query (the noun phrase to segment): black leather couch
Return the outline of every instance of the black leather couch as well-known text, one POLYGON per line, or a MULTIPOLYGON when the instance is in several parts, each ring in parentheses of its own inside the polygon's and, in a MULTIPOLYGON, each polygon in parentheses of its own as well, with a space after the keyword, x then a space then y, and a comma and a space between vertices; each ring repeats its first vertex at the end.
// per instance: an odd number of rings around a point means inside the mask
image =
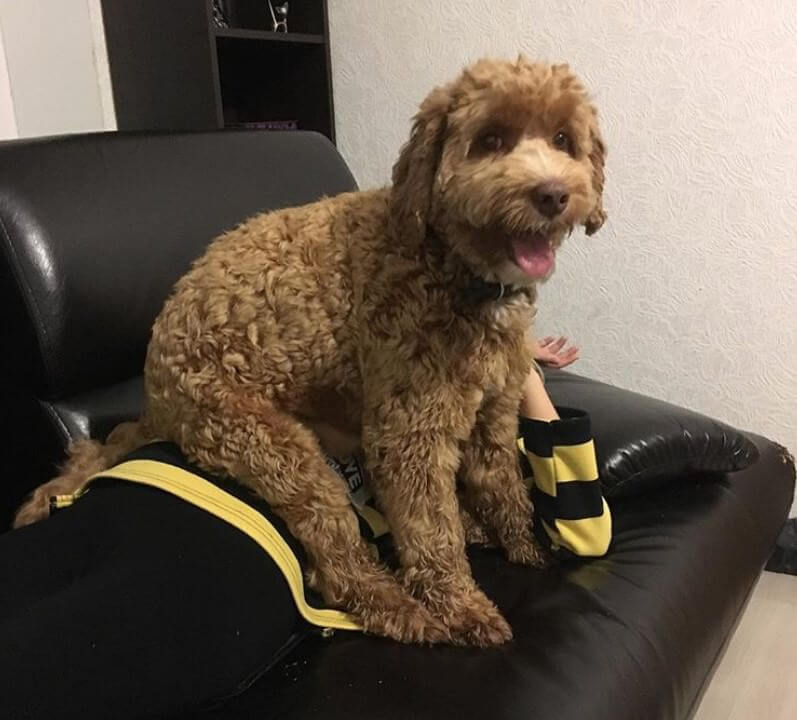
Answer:
MULTIPOLYGON (((685 718, 692 713, 786 517, 794 489, 794 468, 785 450, 761 437, 744 435, 716 421, 661 402, 566 373, 550 373, 548 387, 557 402, 586 408, 592 415, 602 479, 612 507, 616 532, 609 556, 595 561, 573 561, 543 573, 511 565, 491 550, 472 550, 474 573, 514 626, 516 640, 495 650, 409 647, 345 632, 327 640, 312 635, 250 687, 216 705, 182 713, 183 718, 519 718, 603 720, 685 718)), ((150 327, 169 288, 213 235, 256 211, 306 202, 355 187, 352 176, 332 146, 318 135, 231 132, 169 135, 98 134, 0 144, 0 291, 3 311, 2 336, 2 520, 5 528, 22 495, 49 476, 70 439, 86 435, 103 437, 117 421, 137 415, 142 399, 141 369, 150 327)))

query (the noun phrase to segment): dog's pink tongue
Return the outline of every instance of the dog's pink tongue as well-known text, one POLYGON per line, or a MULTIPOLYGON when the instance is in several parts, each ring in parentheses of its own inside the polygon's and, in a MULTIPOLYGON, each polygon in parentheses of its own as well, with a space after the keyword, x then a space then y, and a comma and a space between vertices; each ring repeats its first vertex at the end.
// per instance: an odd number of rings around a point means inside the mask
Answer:
POLYGON ((546 238, 536 235, 515 236, 511 242, 514 260, 520 269, 530 277, 539 278, 547 276, 552 270, 554 262, 554 252, 546 238))

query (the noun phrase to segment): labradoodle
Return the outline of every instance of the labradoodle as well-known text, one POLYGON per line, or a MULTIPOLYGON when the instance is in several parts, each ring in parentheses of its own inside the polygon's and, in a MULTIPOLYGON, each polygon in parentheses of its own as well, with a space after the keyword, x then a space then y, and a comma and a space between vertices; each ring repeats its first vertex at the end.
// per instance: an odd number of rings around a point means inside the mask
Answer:
POLYGON ((344 194, 305 206, 258 215, 216 239, 178 284, 155 323, 146 361, 147 410, 138 426, 122 425, 104 445, 80 443, 62 475, 39 489, 17 515, 17 526, 45 517, 50 494, 76 490, 90 473, 105 468, 125 451, 154 437, 175 441, 202 468, 232 476, 266 499, 308 551, 309 581, 329 603, 352 611, 370 632, 407 642, 493 645, 510 639, 511 627, 471 577, 459 504, 515 562, 539 566, 545 559, 530 531, 531 505, 519 471, 515 447, 518 401, 532 361, 527 332, 532 318, 536 284, 551 275, 556 249, 577 224, 593 234, 603 223, 604 148, 595 111, 582 84, 566 65, 537 64, 520 57, 516 62, 481 60, 424 99, 393 171, 392 188, 344 194), (344 453, 352 442, 363 447, 373 482, 373 492, 392 529, 402 569, 394 574, 374 561, 359 531, 343 480, 327 466, 322 450, 344 453))

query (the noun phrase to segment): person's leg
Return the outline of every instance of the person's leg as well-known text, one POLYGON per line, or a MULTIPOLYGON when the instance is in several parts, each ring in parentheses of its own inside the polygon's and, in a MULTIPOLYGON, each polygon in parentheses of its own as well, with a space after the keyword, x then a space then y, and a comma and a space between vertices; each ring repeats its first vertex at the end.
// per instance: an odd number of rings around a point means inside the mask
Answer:
POLYGON ((360 531, 359 523, 349 498, 345 481, 330 468, 312 431, 293 416, 281 410, 267 398, 231 396, 212 414, 213 427, 224 427, 223 438, 210 440, 205 426, 184 425, 180 444, 186 455, 207 471, 236 478, 269 505, 303 547, 308 559, 308 584, 321 594, 327 604, 348 611, 360 622, 365 631, 405 642, 428 644, 448 641, 449 635, 447 627, 431 614, 422 602, 410 595, 392 573, 374 558, 360 531))
POLYGON ((0 691, 5 715, 17 718, 117 718, 164 717, 229 695, 266 667, 300 627, 295 606, 282 575, 265 552, 244 534, 200 509, 160 491, 122 483, 100 481, 81 499, 47 521, 0 536, 0 691))

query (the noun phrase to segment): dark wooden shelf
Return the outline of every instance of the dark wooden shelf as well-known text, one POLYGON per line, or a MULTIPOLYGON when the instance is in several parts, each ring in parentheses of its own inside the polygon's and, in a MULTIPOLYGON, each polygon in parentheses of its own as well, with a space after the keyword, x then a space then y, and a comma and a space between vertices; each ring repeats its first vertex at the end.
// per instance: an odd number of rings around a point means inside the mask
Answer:
POLYGON ((325 40, 324 35, 319 34, 297 33, 292 32, 286 33, 280 33, 269 31, 253 29, 235 28, 213 28, 213 33, 216 37, 283 42, 301 43, 320 44, 324 44, 325 40))
POLYGON ((327 0, 291 0, 287 33, 274 33, 266 0, 223 0, 222 4, 229 27, 219 28, 213 23, 212 0, 101 0, 118 130, 192 130, 221 129, 273 121, 294 123, 297 129, 321 132, 334 142, 335 136, 327 0))

